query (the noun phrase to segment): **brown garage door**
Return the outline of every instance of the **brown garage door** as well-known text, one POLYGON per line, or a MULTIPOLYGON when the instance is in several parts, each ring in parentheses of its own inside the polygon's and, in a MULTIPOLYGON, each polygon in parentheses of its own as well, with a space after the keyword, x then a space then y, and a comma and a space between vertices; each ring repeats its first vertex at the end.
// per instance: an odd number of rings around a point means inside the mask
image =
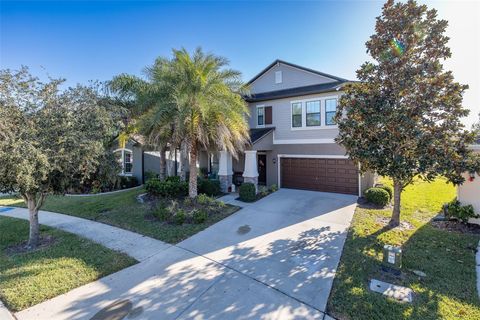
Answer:
POLYGON ((318 191, 351 194, 358 195, 358 173, 357 169, 352 161, 347 159, 300 158, 281 158, 281 187, 288 188, 313 190, 318 191))

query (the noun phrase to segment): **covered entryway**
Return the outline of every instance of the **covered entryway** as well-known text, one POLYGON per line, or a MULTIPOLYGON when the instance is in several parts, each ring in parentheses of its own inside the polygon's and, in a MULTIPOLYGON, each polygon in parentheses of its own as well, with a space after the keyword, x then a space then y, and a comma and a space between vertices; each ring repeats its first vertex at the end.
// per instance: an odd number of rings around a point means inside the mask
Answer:
POLYGON ((286 188, 300 189, 358 195, 359 193, 359 182, 358 171, 355 165, 351 160, 347 159, 315 158, 282 157, 280 160, 280 177, 281 187, 286 188))

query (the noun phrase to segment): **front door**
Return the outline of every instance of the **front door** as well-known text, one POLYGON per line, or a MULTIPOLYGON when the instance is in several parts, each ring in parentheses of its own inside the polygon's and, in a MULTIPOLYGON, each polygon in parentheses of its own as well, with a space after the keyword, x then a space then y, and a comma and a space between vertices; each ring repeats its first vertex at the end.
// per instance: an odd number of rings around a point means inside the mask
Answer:
POLYGON ((264 154, 259 154, 257 160, 259 177, 258 175, 258 184, 262 185, 266 185, 266 155, 264 154))

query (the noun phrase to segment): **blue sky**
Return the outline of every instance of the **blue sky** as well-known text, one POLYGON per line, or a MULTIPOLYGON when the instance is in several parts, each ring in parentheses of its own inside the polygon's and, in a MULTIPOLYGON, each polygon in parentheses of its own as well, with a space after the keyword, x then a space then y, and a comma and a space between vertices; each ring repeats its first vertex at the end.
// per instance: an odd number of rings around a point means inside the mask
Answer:
MULTIPOLYGON (((66 2, 50 2, 0 1, 0 67, 15 69, 23 64, 29 66, 34 74, 68 78, 68 84, 83 83, 93 79, 106 80, 119 73, 141 74, 142 69, 158 56, 169 56, 172 48, 184 47, 191 51, 198 46, 229 59, 232 67, 241 71, 246 81, 277 58, 350 79, 355 79, 355 71, 367 58, 364 43, 374 31, 375 17, 381 13, 382 1, 360 1, 232 2, 166 2, 156 1, 142 2, 114 1, 66 2)), ((454 56, 445 66, 452 70, 458 80, 471 86, 465 97, 464 104, 472 110, 472 116, 464 121, 469 124, 476 120, 480 109, 480 94, 479 33, 480 5, 471 1, 458 1, 454 3, 433 1, 421 1, 438 9, 440 17, 450 21, 449 35, 453 38, 450 43, 454 56)))

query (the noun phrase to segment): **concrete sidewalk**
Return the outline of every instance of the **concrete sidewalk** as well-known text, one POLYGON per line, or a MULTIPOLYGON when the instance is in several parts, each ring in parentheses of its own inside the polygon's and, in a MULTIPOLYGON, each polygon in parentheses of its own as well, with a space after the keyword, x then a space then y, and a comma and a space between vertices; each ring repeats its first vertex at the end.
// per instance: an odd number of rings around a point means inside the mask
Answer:
MULTIPOLYGON (((142 261, 170 247, 171 245, 161 241, 116 227, 101 223, 85 219, 67 215, 45 211, 39 211, 39 223, 56 228, 84 237, 101 244, 108 248, 123 252, 139 261, 142 261)), ((14 208, 11 210, 0 213, 1 216, 19 218, 29 220, 28 210, 24 208, 14 208)))

